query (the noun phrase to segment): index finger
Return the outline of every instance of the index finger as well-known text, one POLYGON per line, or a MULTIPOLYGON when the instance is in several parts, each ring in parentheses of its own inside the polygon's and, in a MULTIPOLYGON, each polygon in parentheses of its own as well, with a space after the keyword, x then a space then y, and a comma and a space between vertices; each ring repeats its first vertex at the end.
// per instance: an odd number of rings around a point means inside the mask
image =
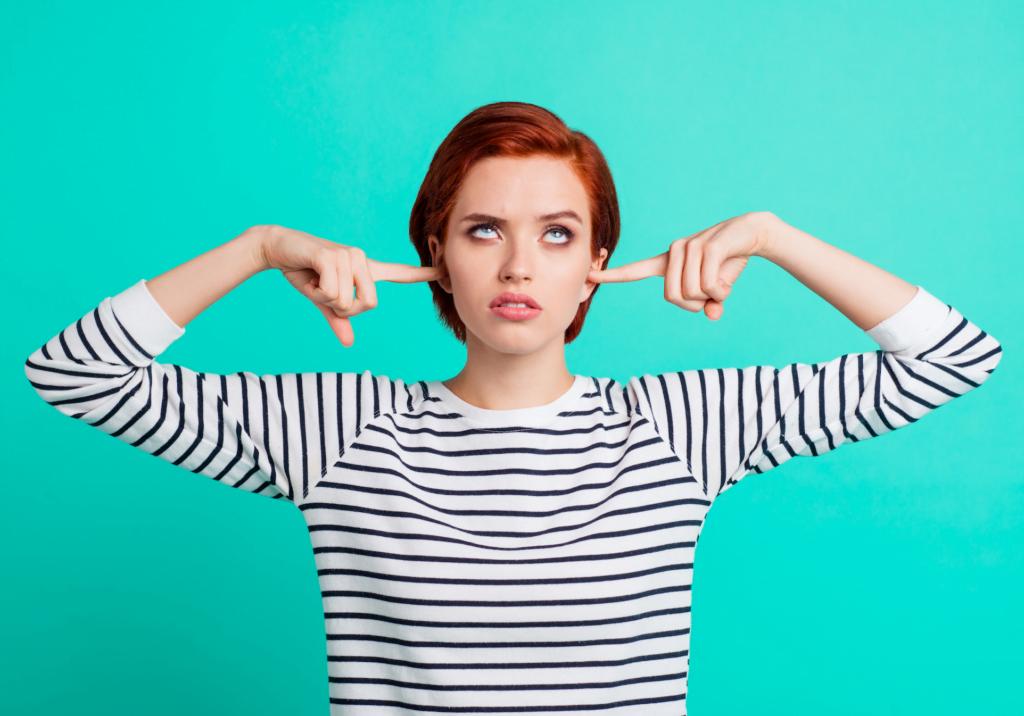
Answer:
POLYGON ((634 281, 656 276, 665 276, 668 263, 668 252, 656 256, 611 269, 601 270, 591 270, 588 275, 588 280, 598 283, 623 282, 634 281))
POLYGON ((402 264, 381 262, 367 259, 367 263, 374 281, 385 281, 401 283, 411 283, 433 281, 437 280, 445 274, 441 267, 420 267, 402 264))

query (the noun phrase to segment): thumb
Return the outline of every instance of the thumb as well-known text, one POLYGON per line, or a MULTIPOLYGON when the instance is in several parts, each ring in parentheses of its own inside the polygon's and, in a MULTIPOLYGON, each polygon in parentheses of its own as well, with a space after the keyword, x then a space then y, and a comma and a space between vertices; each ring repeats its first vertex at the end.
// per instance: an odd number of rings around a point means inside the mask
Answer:
POLYGON ((705 302, 704 311, 708 319, 715 321, 719 320, 722 316, 724 312, 724 307, 723 302, 714 299, 710 299, 705 302))
POLYGON ((332 330, 344 347, 351 347, 354 343, 354 335, 349 318, 338 316, 331 308, 321 304, 315 304, 324 316, 329 324, 332 330))

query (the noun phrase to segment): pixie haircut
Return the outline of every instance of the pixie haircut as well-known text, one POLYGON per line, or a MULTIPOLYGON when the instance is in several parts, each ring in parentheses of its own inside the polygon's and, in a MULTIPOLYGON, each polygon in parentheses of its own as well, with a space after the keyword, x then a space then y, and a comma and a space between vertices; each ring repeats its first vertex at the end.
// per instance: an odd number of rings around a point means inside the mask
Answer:
MULTIPOLYGON (((428 237, 435 234, 443 245, 452 211, 465 177, 475 162, 488 157, 518 157, 545 156, 567 161, 581 181, 588 197, 592 229, 591 254, 596 259, 602 247, 607 249, 609 259, 617 243, 620 231, 620 218, 616 191, 608 164, 596 144, 584 133, 569 128, 556 114, 536 105, 518 102, 498 102, 478 107, 459 121, 436 150, 411 211, 409 233, 423 266, 432 266, 432 259, 428 242, 428 237)), ((435 281, 429 283, 439 317, 461 343, 466 343, 466 327, 457 312, 453 297, 435 281)), ((564 333, 566 345, 579 335, 597 285, 587 300, 581 303, 573 320, 564 333)))

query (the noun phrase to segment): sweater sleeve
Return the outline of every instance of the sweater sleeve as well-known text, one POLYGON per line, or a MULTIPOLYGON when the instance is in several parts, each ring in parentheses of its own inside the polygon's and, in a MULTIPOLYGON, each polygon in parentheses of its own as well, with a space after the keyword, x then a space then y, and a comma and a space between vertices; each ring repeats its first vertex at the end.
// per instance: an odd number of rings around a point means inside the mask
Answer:
POLYGON ((1000 342, 919 286, 916 294, 901 310, 865 332, 879 345, 880 351, 846 354, 830 361, 813 364, 796 363, 777 368, 768 365, 743 368, 693 370, 634 378, 636 395, 649 408, 657 429, 709 495, 717 495, 750 473, 764 473, 794 457, 822 455, 844 444, 875 437, 917 421, 930 411, 983 384, 1001 360, 1000 342))
POLYGON ((37 393, 58 411, 173 464, 242 490, 299 503, 366 422, 395 404, 397 391, 409 392, 402 383, 368 373, 295 373, 261 376, 246 371, 225 375, 196 372, 183 366, 157 363, 154 359, 185 332, 160 307, 142 280, 101 304, 34 351, 25 364, 25 373, 37 393))

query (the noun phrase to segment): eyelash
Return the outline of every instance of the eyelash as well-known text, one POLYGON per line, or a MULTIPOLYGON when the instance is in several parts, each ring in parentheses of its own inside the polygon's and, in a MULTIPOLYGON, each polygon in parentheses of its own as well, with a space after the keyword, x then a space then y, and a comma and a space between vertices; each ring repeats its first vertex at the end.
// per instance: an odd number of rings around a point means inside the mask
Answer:
MULTIPOLYGON (((553 225, 546 228, 545 235, 556 230, 564 234, 567 240, 553 245, 567 245, 575 238, 575 232, 568 228, 562 225, 553 225)), ((472 237, 479 228, 486 228, 496 232, 497 228, 494 224, 482 223, 472 227, 468 232, 472 237)))

